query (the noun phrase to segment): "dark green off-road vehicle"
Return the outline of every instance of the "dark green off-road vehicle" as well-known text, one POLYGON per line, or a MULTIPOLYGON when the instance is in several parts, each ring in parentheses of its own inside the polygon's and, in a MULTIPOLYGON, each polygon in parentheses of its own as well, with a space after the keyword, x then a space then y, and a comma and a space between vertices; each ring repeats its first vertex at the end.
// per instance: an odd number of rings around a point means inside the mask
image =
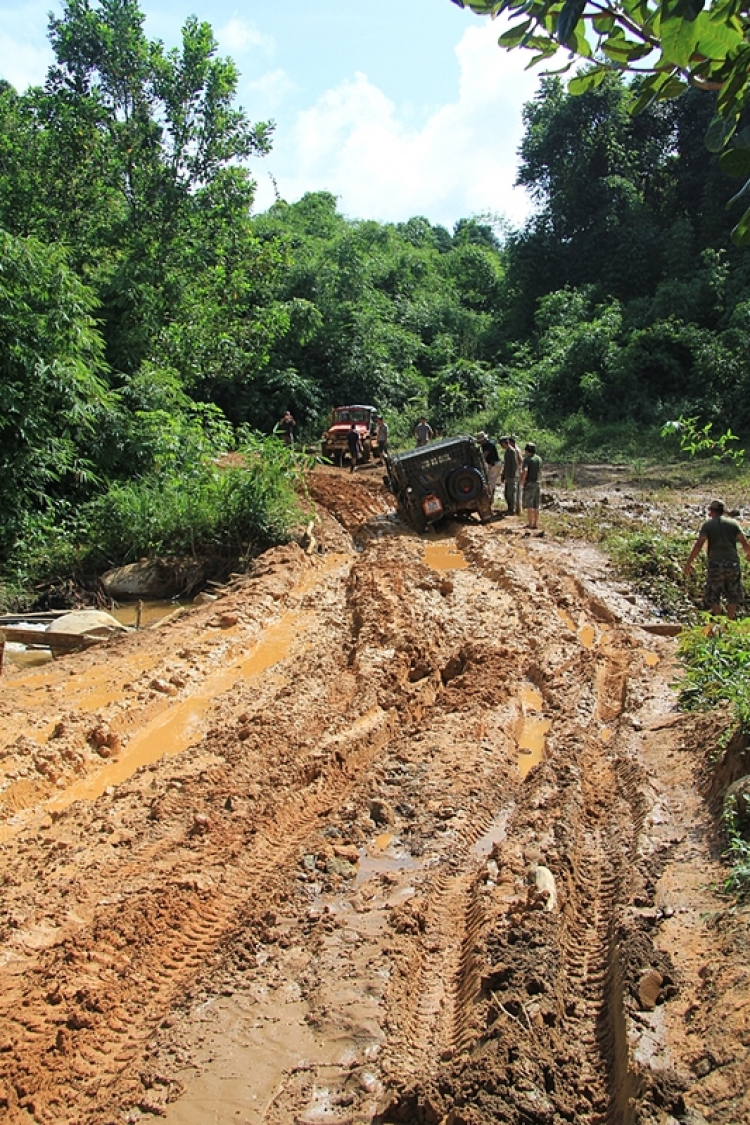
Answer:
POLYGON ((492 500, 483 453, 477 442, 470 436, 457 436, 432 442, 401 454, 386 457, 385 462, 388 474, 388 483, 403 514, 417 531, 423 532, 432 524, 447 516, 456 516, 477 512, 483 522, 492 518, 492 500))

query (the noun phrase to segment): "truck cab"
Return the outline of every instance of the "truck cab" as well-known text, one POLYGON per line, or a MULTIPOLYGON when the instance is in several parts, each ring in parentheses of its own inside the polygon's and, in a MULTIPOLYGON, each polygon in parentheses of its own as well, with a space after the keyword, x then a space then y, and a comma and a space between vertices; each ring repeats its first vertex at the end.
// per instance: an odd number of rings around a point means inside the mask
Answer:
POLYGON ((370 405, 350 405, 337 407, 332 410, 329 426, 321 438, 321 451, 323 458, 341 466, 349 455, 347 436, 354 422, 362 444, 362 461, 367 462, 371 460, 373 453, 377 451, 377 432, 376 419, 378 415, 377 409, 370 405))

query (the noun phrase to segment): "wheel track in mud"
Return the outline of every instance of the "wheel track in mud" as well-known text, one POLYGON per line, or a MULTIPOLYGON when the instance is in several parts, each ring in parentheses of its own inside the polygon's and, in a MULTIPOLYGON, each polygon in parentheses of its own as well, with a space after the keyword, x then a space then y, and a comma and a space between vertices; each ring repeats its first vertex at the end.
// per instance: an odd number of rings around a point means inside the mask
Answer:
MULTIPOLYGON (((63 1040, 49 1043, 49 1004, 43 997, 67 956, 94 944, 83 931, 61 949, 40 957, 35 1000, 27 1006, 14 1047, 16 1058, 25 1050, 48 1065, 50 1081, 36 1092, 35 1113, 39 1122, 60 1123, 59 1098, 74 1093, 79 1120, 107 1119, 132 1085, 133 1072, 155 1027, 209 964, 221 945, 263 917, 267 889, 295 867, 300 847, 329 809, 345 800, 394 737, 394 719, 388 712, 375 710, 370 738, 364 735, 368 714, 332 737, 321 737, 295 766, 289 778, 298 789, 256 825, 252 837, 237 830, 215 851, 209 834, 202 852, 206 864, 230 857, 224 885, 208 891, 170 884, 156 892, 144 889, 131 893, 124 904, 96 916, 101 968, 89 961, 79 975, 87 996, 58 1027, 63 1040), (137 970, 126 965, 120 948, 106 942, 106 932, 124 935, 157 914, 164 929, 140 950, 137 970), (98 997, 129 971, 131 980, 109 1019, 99 1019, 98 997)), ((597 1117, 579 1117, 592 1125, 609 1113, 614 1031, 607 993, 612 955, 612 919, 623 894, 626 860, 620 852, 624 838, 631 853, 638 828, 637 772, 632 765, 579 730, 581 742, 577 846, 569 867, 560 977, 564 994, 580 997, 582 1008, 573 1022, 583 1041, 590 1069, 579 1078, 589 1088, 597 1117), (619 791, 618 801, 602 809, 601 793, 619 791)), ((405 1078, 433 1072, 443 1059, 468 1050, 476 1040, 475 1006, 482 970, 476 953, 486 920, 472 847, 509 799, 498 787, 483 810, 474 809, 474 821, 452 845, 450 858, 424 887, 428 903, 425 926, 411 953, 409 989, 399 998, 400 1026, 388 1053, 400 1058, 405 1078)), ((481 567, 491 579, 501 575, 514 607, 508 619, 524 634, 540 629, 561 588, 575 590, 577 579, 524 557, 504 554, 495 562, 481 567), (530 579, 538 591, 532 599, 525 598, 530 579)), ((614 722, 621 702, 621 668, 606 657, 581 653, 572 634, 558 659, 561 665, 577 661, 586 677, 561 700, 552 676, 531 675, 562 713, 574 714, 580 700, 614 722)), ((350 580, 346 613, 355 645, 345 656, 350 667, 361 625, 356 612, 356 582, 350 580)), ((361 569, 375 588, 380 581, 376 558, 361 569)), ((161 839, 131 863, 140 865, 147 854, 155 859, 164 843, 161 839)), ((181 862, 176 852, 183 842, 176 834, 170 843, 176 870, 181 862)), ((439 652, 439 664, 459 643, 455 637, 439 652)), ((518 677, 536 666, 530 655, 518 677)))
POLYGON ((411 982, 405 993, 399 996, 398 1007, 400 1012, 398 1042, 390 1047, 390 1054, 402 1053, 402 1068, 405 1076, 413 1077, 425 1072, 441 1058, 448 1058, 467 1047, 472 1038, 473 1004, 479 985, 479 974, 474 947, 484 921, 484 913, 477 892, 477 878, 482 861, 471 857, 471 847, 483 835, 495 819, 492 811, 488 808, 482 816, 476 819, 465 839, 452 845, 449 871, 441 871, 421 889, 430 900, 425 926, 413 952, 407 976, 411 982), (408 1066, 403 1066, 403 1054, 410 1060, 408 1066))
MULTIPOLYGON (((294 869, 298 847, 325 811, 346 797, 360 771, 367 768, 393 732, 387 715, 382 713, 365 739, 361 721, 351 733, 359 736, 359 746, 314 779, 311 792, 295 793, 276 812, 273 820, 259 827, 247 852, 232 868, 232 883, 204 901, 176 902, 170 893, 133 896, 137 901, 117 910, 110 923, 101 915, 97 920, 100 930, 123 929, 130 913, 142 914, 147 905, 159 917, 161 941, 142 952, 140 972, 131 977, 131 986, 118 1002, 111 1021, 73 1013, 66 1022, 77 1022, 76 1055, 85 1064, 73 1081, 81 1087, 82 1113, 95 1095, 99 1114, 116 1091, 105 1094, 103 1074, 126 1071, 142 1053, 143 1046, 157 1025, 220 943, 257 918, 258 907, 248 904, 264 899, 259 892, 270 884, 281 868, 294 869), (144 1013, 143 995, 150 997, 144 1013)), ((6 1029, 15 1027, 14 1054, 20 1065, 18 1072, 4 1075, 16 1085, 23 1085, 24 1064, 48 1053, 46 1082, 35 1096, 35 1114, 38 1121, 57 1121, 56 1094, 73 1078, 65 1066, 65 1052, 44 1038, 49 1026, 48 1007, 42 994, 46 983, 56 978, 55 957, 37 970, 38 987, 36 998, 27 1004, 20 1024, 7 1007, 0 1015, 6 1029), (43 1101, 51 1102, 52 1115, 44 1112, 43 1101)), ((85 974, 88 1005, 101 1013, 108 982, 98 977, 89 964, 85 974)), ((117 960, 117 950, 99 943, 99 957, 117 960)), ((63 950, 59 956, 63 963, 71 951, 63 950)), ((85 935, 79 935, 76 943, 84 943, 85 935)))
MULTIPOLYGON (((562 995, 576 1000, 574 1023, 585 1063, 575 1083, 593 1109, 577 1118, 584 1125, 623 1125, 619 1110, 615 1106, 615 1088, 623 1077, 615 1045, 619 1037, 615 1024, 621 1016, 611 989, 615 921, 619 905, 628 899, 627 861, 633 856, 644 813, 638 786, 640 771, 633 763, 616 755, 613 742, 609 748, 579 729, 580 808, 576 810, 576 853, 568 858, 567 902, 561 931, 559 979, 562 995), (602 794, 617 793, 617 799, 603 808, 602 794)), ((482 971, 474 950, 485 923, 475 870, 440 874, 432 887, 428 920, 408 972, 414 981, 406 1017, 401 1020, 399 1046, 391 1044, 390 1054, 408 1058, 412 1080, 423 1081, 444 1060, 468 1048, 476 1035, 474 1008, 482 971)), ((506 556, 495 562, 479 557, 474 560, 511 595, 519 617, 519 628, 533 637, 547 606, 560 600, 560 589, 576 593, 585 604, 584 589, 577 576, 532 567, 531 559, 506 556), (533 599, 527 599, 530 574, 537 589, 533 599)), ((613 660, 606 651, 596 658, 582 654, 576 641, 573 660, 582 661, 588 675, 575 694, 591 694, 590 709, 616 725, 623 705, 627 674, 616 641, 613 660)), ((553 709, 554 713, 574 715, 577 707, 570 698, 553 709)), ((543 678, 541 684, 549 701, 556 691, 552 680, 543 678)), ((465 866, 467 848, 454 852, 454 866, 465 866)), ((592 598, 595 620, 602 621, 602 606, 592 598)), ((560 659, 566 663, 570 658, 566 650, 560 659)))

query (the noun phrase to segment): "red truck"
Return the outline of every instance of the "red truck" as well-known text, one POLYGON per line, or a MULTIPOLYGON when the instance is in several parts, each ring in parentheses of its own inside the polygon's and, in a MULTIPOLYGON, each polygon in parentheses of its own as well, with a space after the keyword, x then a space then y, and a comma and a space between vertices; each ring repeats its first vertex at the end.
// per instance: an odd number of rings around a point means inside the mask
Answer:
POLYGON ((376 421, 378 413, 375 407, 370 405, 338 406, 332 410, 330 425, 321 438, 321 450, 323 458, 341 466, 349 455, 347 436, 354 421, 361 441, 363 462, 368 462, 377 450, 377 428, 376 421))

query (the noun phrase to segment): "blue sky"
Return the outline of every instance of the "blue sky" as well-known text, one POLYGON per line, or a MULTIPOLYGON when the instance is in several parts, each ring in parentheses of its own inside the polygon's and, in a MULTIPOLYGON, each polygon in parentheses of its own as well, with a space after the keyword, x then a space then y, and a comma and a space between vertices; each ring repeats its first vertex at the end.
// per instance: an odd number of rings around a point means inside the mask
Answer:
MULTIPOLYGON (((258 185, 256 210, 261 211, 273 201, 273 176, 282 197, 292 202, 308 191, 329 190, 339 197, 339 209, 350 218, 400 222, 418 213, 451 228, 459 218, 491 212, 518 226, 531 209, 525 191, 513 187, 522 132, 521 108, 533 96, 539 79, 538 71, 525 72, 528 53, 502 51, 496 44, 504 25, 474 16, 446 0, 201 0, 140 0, 148 37, 178 46, 181 26, 190 14, 211 23, 221 55, 233 57, 241 73, 238 101, 253 120, 276 120, 273 153, 251 165, 258 185)), ((52 56, 47 36, 47 12, 62 13, 60 0, 0 0, 0 75, 20 90, 43 81, 52 56)))

